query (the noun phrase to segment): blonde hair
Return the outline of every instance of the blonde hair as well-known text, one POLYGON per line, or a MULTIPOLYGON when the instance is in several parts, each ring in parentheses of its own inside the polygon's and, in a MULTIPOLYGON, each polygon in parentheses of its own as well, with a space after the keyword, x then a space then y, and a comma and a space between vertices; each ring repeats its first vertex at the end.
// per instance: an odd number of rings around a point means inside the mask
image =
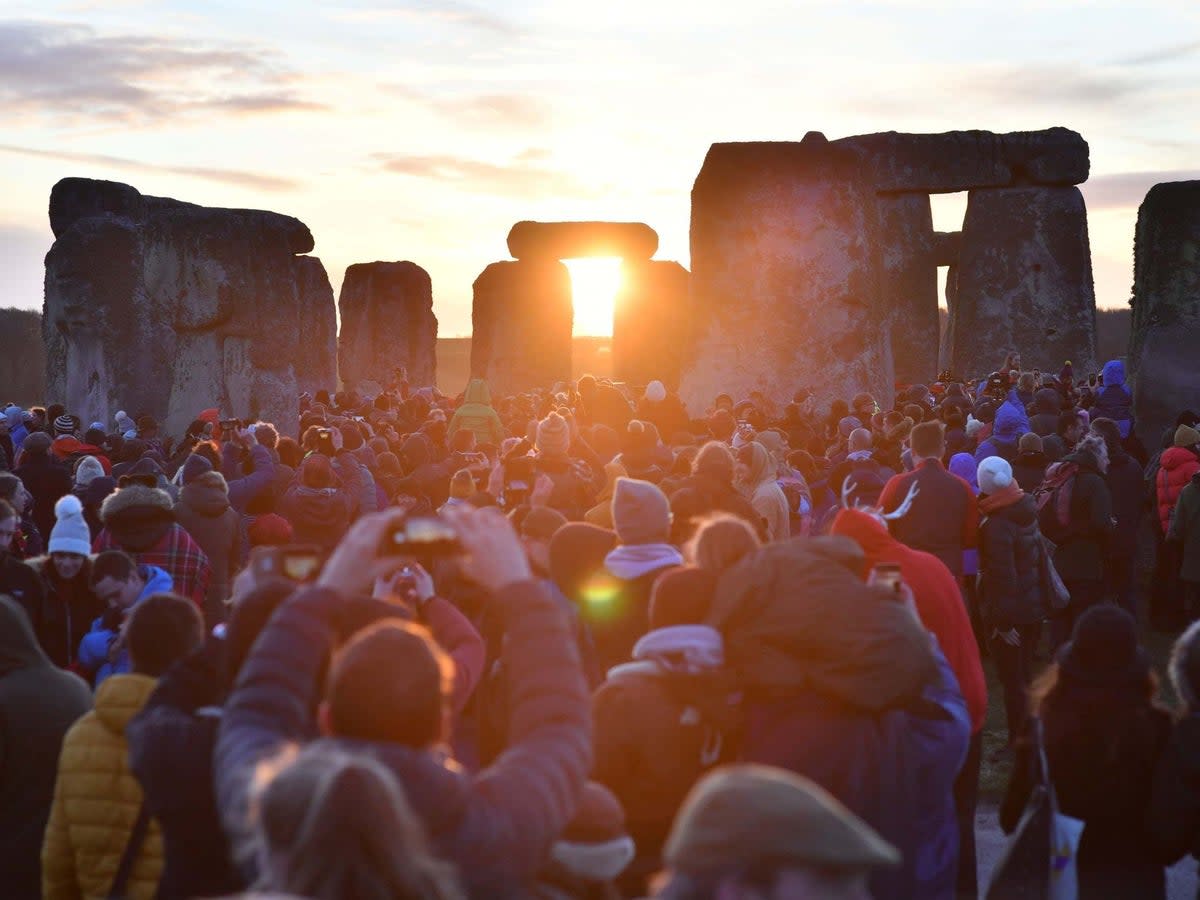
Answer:
POLYGON ((693 537, 684 547, 685 557, 691 565, 720 574, 758 550, 762 545, 753 527, 742 518, 728 513, 719 513, 701 520, 693 537))
POLYGON ((461 900, 463 895, 452 867, 432 857, 422 828, 395 777, 382 763, 367 754, 351 754, 320 744, 312 744, 298 752, 292 751, 258 773, 254 806, 256 849, 260 865, 259 889, 323 900, 351 897, 361 900, 461 900))

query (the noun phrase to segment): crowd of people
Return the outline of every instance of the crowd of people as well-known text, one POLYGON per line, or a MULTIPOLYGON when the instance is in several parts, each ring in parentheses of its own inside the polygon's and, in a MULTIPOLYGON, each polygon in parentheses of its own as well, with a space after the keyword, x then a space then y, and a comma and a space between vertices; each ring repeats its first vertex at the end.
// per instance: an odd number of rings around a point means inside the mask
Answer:
POLYGON ((1046 781, 1063 813, 1085 823, 1076 858, 1080 898, 1165 898, 1164 868, 1200 846, 1200 625, 1200 417, 1186 409, 1155 448, 1140 443, 1121 361, 1086 379, 1025 369, 1014 353, 989 377, 901 387, 890 409, 865 392, 823 407, 804 389, 783 407, 759 392, 691 411, 661 382, 632 386, 590 377, 498 399, 477 379, 458 398, 406 383, 400 369, 377 397, 345 392, 300 397, 299 433, 233 418, 238 410, 203 410, 177 441, 145 414, 86 424, 61 405, 2 410, 0 433, 0 890, 6 898, 194 898, 257 892, 306 898, 812 898, 898 900, 978 897, 975 831, 990 665, 1002 692, 1012 774, 999 819, 1010 832, 1046 781), (1139 636, 1140 622, 1179 635, 1169 669, 1180 708, 1169 710, 1139 636), (1153 541, 1153 574, 1138 564, 1153 541))

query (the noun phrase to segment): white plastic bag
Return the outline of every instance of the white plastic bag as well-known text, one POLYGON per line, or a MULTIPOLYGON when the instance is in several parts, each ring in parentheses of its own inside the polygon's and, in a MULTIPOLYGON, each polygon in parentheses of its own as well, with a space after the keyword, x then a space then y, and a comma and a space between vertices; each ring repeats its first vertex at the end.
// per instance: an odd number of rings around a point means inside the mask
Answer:
POLYGON ((1050 887, 1049 900, 1078 900, 1078 882, 1076 865, 1078 849, 1084 826, 1084 821, 1057 813, 1054 818, 1054 853, 1050 887))

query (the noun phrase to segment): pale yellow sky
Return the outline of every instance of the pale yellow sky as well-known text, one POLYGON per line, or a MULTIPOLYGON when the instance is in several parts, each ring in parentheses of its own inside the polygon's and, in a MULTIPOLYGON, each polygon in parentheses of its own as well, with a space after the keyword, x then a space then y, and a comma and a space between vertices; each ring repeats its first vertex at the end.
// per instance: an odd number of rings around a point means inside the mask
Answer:
MULTIPOLYGON (((267 208, 298 216, 310 226, 336 289, 348 264, 379 259, 410 259, 430 270, 442 336, 469 334, 471 282, 489 262, 507 258, 506 231, 520 218, 645 220, 661 234, 660 258, 688 262, 689 189, 711 142, 799 138, 810 129, 834 137, 876 131, 1015 130, 1064 125, 1080 131, 1091 145, 1093 179, 1086 185, 1098 302, 1110 308, 1128 301, 1136 207, 1152 183, 1200 176, 1200 3, 1158 2, 1123 8, 1084 2, 951 3, 681 2, 470 2, 463 0, 358 4, 8 0, 0 17, 0 305, 41 306, 41 260, 51 240, 45 213, 50 186, 67 174, 127 181, 143 191, 208 205, 267 208)), ((965 200, 957 194, 934 204, 938 228, 958 228, 965 200)))

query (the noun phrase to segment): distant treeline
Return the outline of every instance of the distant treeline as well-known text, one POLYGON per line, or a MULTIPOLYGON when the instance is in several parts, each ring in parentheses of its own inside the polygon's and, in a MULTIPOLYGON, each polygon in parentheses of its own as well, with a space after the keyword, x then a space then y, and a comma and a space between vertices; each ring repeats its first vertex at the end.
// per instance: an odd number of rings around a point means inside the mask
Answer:
MULTIPOLYGON (((0 307, 0 402, 12 401, 25 406, 45 402, 45 364, 44 347, 41 335, 41 315, 36 311, 0 307)), ((438 340, 438 388, 447 393, 456 394, 465 388, 469 373, 470 338, 449 338, 438 340)), ((1131 325, 1131 311, 1127 309, 1100 310, 1097 317, 1098 358, 1102 362, 1126 355, 1131 325)), ((574 341, 575 376, 590 372, 602 377, 611 375, 611 342, 608 338, 580 337, 574 341)), ((944 328, 946 315, 943 310, 942 323, 944 328)))

